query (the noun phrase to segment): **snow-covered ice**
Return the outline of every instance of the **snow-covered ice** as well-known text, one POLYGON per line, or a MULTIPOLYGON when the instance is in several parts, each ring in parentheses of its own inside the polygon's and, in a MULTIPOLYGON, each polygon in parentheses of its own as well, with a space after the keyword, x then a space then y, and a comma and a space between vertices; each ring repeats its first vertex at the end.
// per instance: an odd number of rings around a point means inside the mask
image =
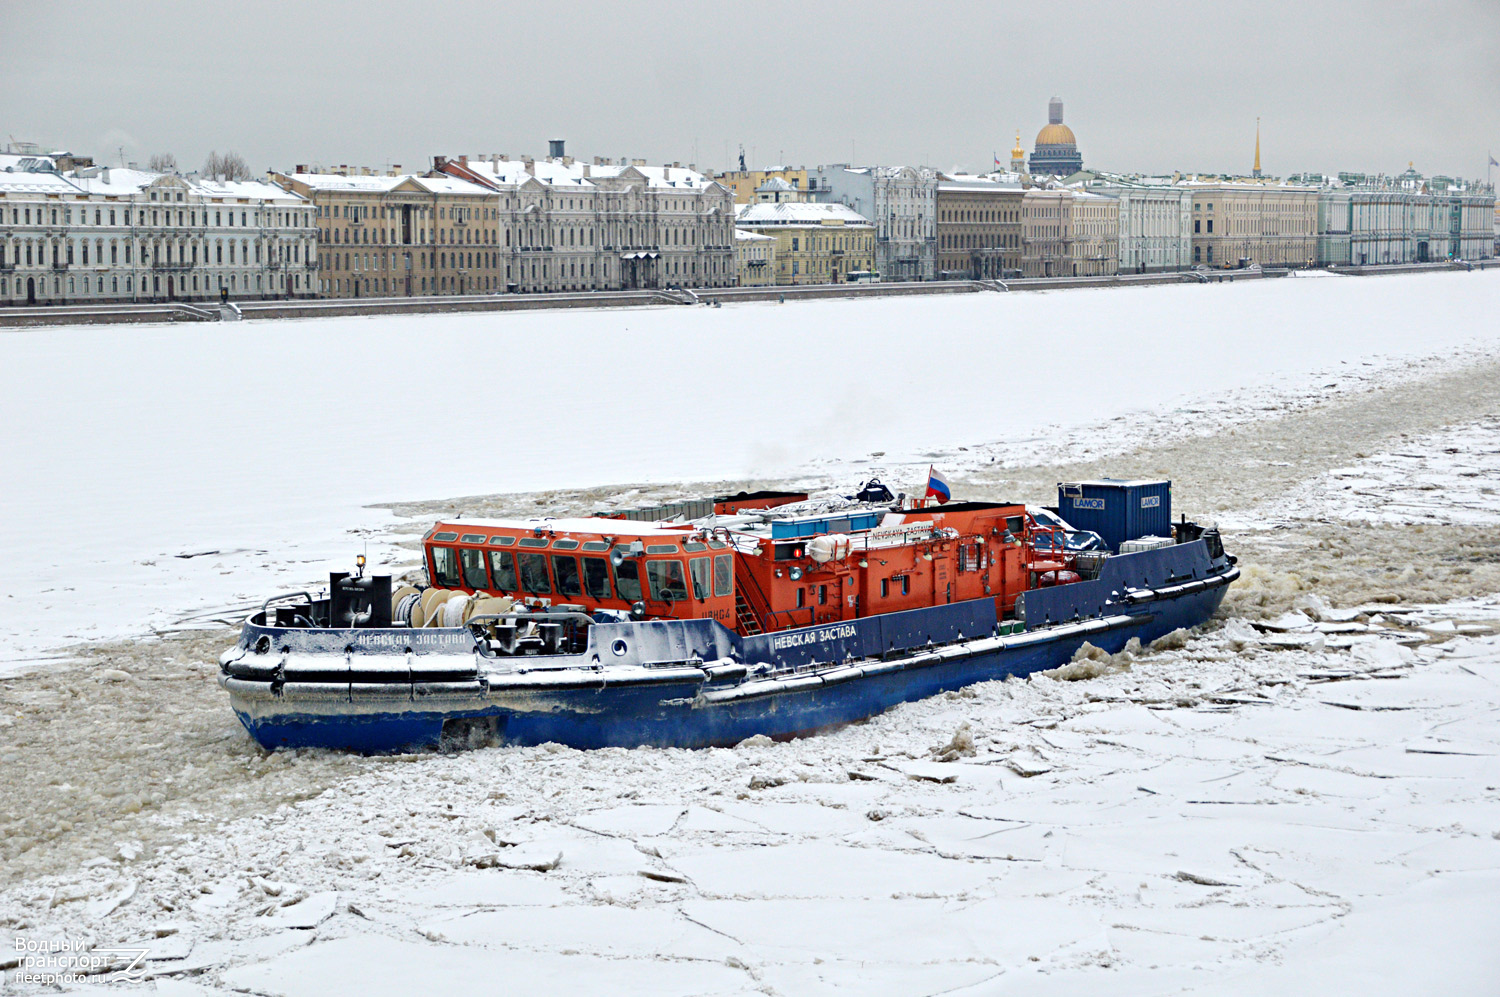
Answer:
MULTIPOLYGON (((149 950, 142 984, 73 984, 73 992, 404 994, 457 988, 661 994, 1203 993, 1493 994, 1500 983, 1500 906, 1500 492, 1495 332, 1479 316, 1497 303, 1490 274, 1160 289, 1213 307, 1230 343, 1126 401, 1106 397, 1075 412, 1027 395, 1034 412, 918 413, 921 440, 902 438, 901 410, 845 450, 820 436, 785 457, 709 466, 673 450, 673 479, 768 477, 782 468, 814 487, 942 460, 965 488, 1034 493, 1061 476, 1113 467, 1135 475, 1166 461, 1183 511, 1213 510, 1247 573, 1203 634, 1114 655, 1087 655, 1056 673, 933 697, 817 738, 709 751, 504 748, 386 758, 255 750, 212 681, 222 630, 104 643, 0 683, 0 795, 0 922, 9 936, 149 950), (1272 317, 1307 340, 1256 371, 1220 372, 1272 317), (1433 337, 1399 342, 1400 315, 1419 312, 1433 337)), ((309 581, 368 528, 372 552, 397 560, 403 524, 361 502, 655 479, 644 449, 585 479, 570 453, 549 466, 519 430, 508 455, 532 454, 528 478, 461 454, 469 422, 428 416, 426 456, 395 477, 373 449, 368 491, 339 478, 360 455, 299 450, 309 481, 285 493, 227 488, 209 514, 171 493, 193 459, 140 450, 164 463, 160 516, 143 524, 139 549, 222 552, 184 560, 181 576, 120 600, 163 625, 263 585, 266 559, 287 583, 309 581), (303 519, 277 533, 279 510, 309 510, 322 499, 346 521, 303 519)), ((1033 324, 1107 314, 1124 330, 1187 321, 1134 290, 850 305, 719 310, 710 317, 761 316, 774 340, 794 321, 850 323, 993 321, 1020 308, 1033 324)), ((153 507, 123 490, 121 501, 69 506, 115 543, 131 545, 128 517, 153 507)), ((572 322, 661 322, 668 336, 688 335, 708 312, 546 317, 560 335, 583 336, 572 322)), ((385 337, 379 322, 258 327, 264 338, 385 337)), ((0 620, 37 648, 67 616, 5 610, 0 620)), ((435 319, 433 343, 499 347, 435 319)), ((48 584, 86 589, 92 569, 78 558, 48 584)), ((203 473, 237 467, 242 451, 202 452, 203 473)), ((209 435, 168 391, 187 440, 209 435)), ((35 574, 13 564, 22 540, 7 533, 8 582, 35 574)), ((48 485, 9 491, 39 515, 48 485)), ((524 509, 531 500, 514 495, 464 503, 524 509)), ((377 425, 395 438, 405 429, 385 408, 377 425)), ((106 455, 107 475, 128 476, 125 459, 106 455)), ((765 438, 796 430, 768 415, 765 438)), ((936 391, 937 377, 918 371, 914 386, 936 391)), ((832 333, 802 327, 814 347, 832 333)))

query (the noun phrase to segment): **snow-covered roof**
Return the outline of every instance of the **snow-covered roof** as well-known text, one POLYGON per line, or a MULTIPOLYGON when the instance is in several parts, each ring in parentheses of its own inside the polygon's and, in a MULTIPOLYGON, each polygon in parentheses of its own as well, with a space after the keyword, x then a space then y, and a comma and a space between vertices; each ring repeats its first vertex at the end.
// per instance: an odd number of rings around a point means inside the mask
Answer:
POLYGON ((92 196, 131 196, 158 179, 162 174, 119 167, 84 171, 91 175, 81 176, 76 170, 69 179, 92 196))
POLYGON ((61 175, 49 172, 10 172, 0 171, 0 192, 15 193, 38 193, 43 194, 80 193, 79 188, 61 175))
POLYGON ((775 242, 774 237, 765 235, 760 233, 745 229, 735 228, 735 237, 736 241, 756 241, 775 242))
POLYGON ((737 206, 736 224, 750 226, 828 224, 859 225, 871 225, 867 219, 846 205, 838 203, 765 202, 737 206))
POLYGON ((287 174, 288 178, 315 190, 362 192, 387 192, 407 179, 410 175, 355 175, 300 173, 287 174))
POLYGON ((529 170, 527 161, 513 160, 473 159, 456 164, 499 185, 521 185, 533 178, 548 186, 582 188, 600 186, 596 181, 638 177, 650 188, 664 189, 701 190, 717 183, 714 179, 696 171, 677 166, 602 165, 552 159, 531 161, 529 170))
POLYGON ((1001 180, 991 175, 944 174, 940 177, 938 188, 939 192, 988 192, 1020 190, 1019 180, 1001 180))
POLYGON ((444 175, 442 176, 410 176, 413 183, 434 194, 444 194, 490 196, 492 192, 480 185, 454 177, 444 175))
POLYGON ((299 202, 305 200, 299 195, 268 182, 256 180, 244 181, 194 180, 190 183, 195 193, 210 197, 258 200, 290 200, 299 202))
POLYGON ((756 188, 757 193, 762 191, 773 192, 793 191, 799 189, 781 177, 772 177, 764 182, 760 187, 756 188))

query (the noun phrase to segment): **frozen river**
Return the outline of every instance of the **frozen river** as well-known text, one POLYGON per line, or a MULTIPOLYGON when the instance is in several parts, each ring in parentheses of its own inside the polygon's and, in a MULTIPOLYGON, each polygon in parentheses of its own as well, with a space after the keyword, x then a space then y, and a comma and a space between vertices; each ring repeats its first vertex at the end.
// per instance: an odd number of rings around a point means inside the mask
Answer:
POLYGON ((558 988, 629 994, 1260 994, 1272 992, 1493 995, 1500 860, 1500 564, 1500 352, 1492 326, 1500 278, 1462 274, 956 299, 534 316, 53 333, 4 337, 6 391, 24 431, 3 440, 6 475, 3 626, 34 648, 59 643, 96 616, 97 633, 123 632, 269 587, 308 583, 369 533, 372 553, 391 554, 391 518, 361 503, 652 478, 666 482, 795 470, 800 481, 847 482, 869 449, 888 450, 890 476, 936 459, 963 489, 1042 495, 1064 475, 1171 473, 1182 509, 1216 515, 1245 573, 1203 633, 1117 658, 1086 657, 1054 673, 930 698, 818 737, 711 751, 506 748, 393 757, 256 749, 213 680, 225 632, 92 643, 77 657, 0 682, 0 765, 23 776, 0 784, 0 911, 18 939, 146 949, 144 992, 209 997, 558 988), (579 405, 638 419, 676 387, 710 379, 700 404, 731 413, 711 446, 684 446, 682 429, 631 438, 619 419, 576 422, 507 420, 433 411, 427 378, 461 387, 491 365, 513 401, 532 389, 496 346, 540 329, 579 405), (332 373, 274 388, 273 352, 301 338, 368 346, 421 336, 398 389, 344 388, 332 373), (717 344, 685 360, 636 341, 611 345, 604 329, 640 324, 717 344), (841 443, 825 433, 852 389, 872 396, 884 386, 841 443), (1063 317, 1117 335, 1075 361, 1063 317), (147 378, 147 351, 211 372, 147 378), (805 359, 771 364, 764 343, 800 338, 805 359), (39 364, 72 351, 88 390, 39 364), (1080 367, 1080 381, 1029 368, 1035 353, 1080 367), (637 379, 583 362, 569 337, 637 379), (464 356, 434 364, 436 342, 464 356))

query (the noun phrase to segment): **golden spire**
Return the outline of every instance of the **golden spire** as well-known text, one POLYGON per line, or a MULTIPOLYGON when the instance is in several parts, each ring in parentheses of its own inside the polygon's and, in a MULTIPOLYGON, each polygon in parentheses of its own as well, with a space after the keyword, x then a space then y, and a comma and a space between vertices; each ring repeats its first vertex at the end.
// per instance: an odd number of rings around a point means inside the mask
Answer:
POLYGON ((1021 134, 1019 128, 1016 133, 1016 137, 1015 146, 1012 151, 1012 159, 1023 159, 1025 155, 1025 151, 1021 144, 1021 134))
POLYGON ((1255 153, 1253 169, 1253 176, 1257 178, 1261 176, 1260 141, 1259 129, 1260 119, 1258 116, 1257 119, 1255 153))

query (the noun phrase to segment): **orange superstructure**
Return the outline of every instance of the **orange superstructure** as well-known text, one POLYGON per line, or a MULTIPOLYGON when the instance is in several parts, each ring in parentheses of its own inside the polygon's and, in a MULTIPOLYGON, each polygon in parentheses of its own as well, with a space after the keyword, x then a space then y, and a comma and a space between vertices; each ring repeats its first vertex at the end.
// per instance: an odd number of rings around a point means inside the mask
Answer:
POLYGON ((594 517, 524 521, 476 520, 438 523, 423 541, 430 584, 437 588, 505 596, 535 607, 628 613, 637 618, 714 619, 744 635, 781 630, 983 598, 995 599, 997 620, 1012 615, 1017 597, 1029 588, 1072 581, 1071 558, 1047 555, 1049 538, 1033 524, 1022 504, 966 502, 900 511, 876 510, 711 527, 698 524, 646 523, 594 517))

